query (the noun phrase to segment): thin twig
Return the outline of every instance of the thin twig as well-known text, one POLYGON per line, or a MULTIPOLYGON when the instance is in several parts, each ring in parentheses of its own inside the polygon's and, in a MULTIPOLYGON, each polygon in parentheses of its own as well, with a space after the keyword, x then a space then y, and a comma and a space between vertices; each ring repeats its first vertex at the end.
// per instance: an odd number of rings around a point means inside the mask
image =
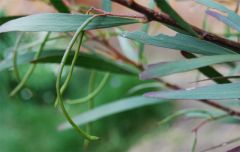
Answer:
POLYGON ((98 8, 93 7, 88 11, 92 11, 103 14, 110 16, 111 16, 126 17, 139 19, 143 19, 145 22, 147 20, 146 16, 134 14, 129 14, 117 13, 107 12, 103 10, 98 8))
POLYGON ((218 120, 223 119, 230 116, 228 115, 230 114, 225 114, 223 115, 222 115, 210 118, 203 121, 195 127, 192 131, 194 132, 198 132, 199 129, 202 128, 202 127, 210 122, 218 120))
POLYGON ((119 59, 127 63, 134 65, 134 66, 139 68, 142 69, 142 66, 136 63, 128 58, 122 54, 114 47, 107 41, 109 40, 103 39, 102 39, 93 35, 90 31, 87 31, 88 36, 90 36, 90 39, 95 41, 103 45, 109 49, 115 54, 117 60, 118 59, 119 59))
POLYGON ((236 142, 240 141, 240 137, 236 137, 238 138, 235 138, 231 140, 220 144, 206 149, 201 151, 202 152, 206 152, 214 150, 228 145, 236 142))
MULTIPOLYGON (((138 12, 145 15, 148 19, 150 21, 155 21, 174 27, 179 28, 183 30, 176 22, 175 20, 174 20, 168 15, 164 13, 158 13, 158 12, 143 6, 139 4, 132 0, 129 4, 129 1, 127 0, 112 0, 112 1, 122 5, 138 12)), ((191 26, 195 32, 197 32, 203 39, 217 44, 232 49, 237 52, 240 53, 240 43, 230 40, 224 38, 212 33, 208 32, 193 25, 191 25, 191 26)))
MULTIPOLYGON (((210 106, 221 110, 227 113, 228 113, 228 115, 232 116, 236 116, 240 117, 240 112, 225 106, 217 102, 212 101, 208 100, 196 100, 200 102, 201 102, 210 106)), ((174 84, 172 84, 168 82, 166 82, 160 79, 158 79, 156 80, 162 83, 167 87, 175 90, 179 90, 182 89, 182 88, 174 84)))
MULTIPOLYGON (((174 27, 181 28, 175 21, 166 14, 164 13, 159 13, 153 10, 138 4, 133 0, 130 1, 126 0, 110 0, 112 1, 122 5, 138 12, 145 15, 148 19, 150 21, 154 20, 174 27)), ((223 38, 219 36, 196 27, 192 25, 191 25, 194 30, 204 39, 211 42, 233 49, 237 52, 240 53, 240 43, 223 38)), ((240 117, 240 112, 225 106, 216 102, 208 100, 197 100, 212 107, 219 109, 228 113, 228 115, 232 116, 236 116, 240 117)), ((156 79, 166 85, 168 87, 177 90, 181 89, 182 88, 178 86, 164 81, 160 79, 156 79)))

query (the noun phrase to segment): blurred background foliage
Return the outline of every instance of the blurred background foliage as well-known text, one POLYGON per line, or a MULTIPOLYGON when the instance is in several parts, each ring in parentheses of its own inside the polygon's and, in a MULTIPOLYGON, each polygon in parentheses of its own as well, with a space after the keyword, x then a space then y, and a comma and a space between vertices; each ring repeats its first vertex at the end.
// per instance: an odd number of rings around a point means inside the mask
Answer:
MULTIPOLYGON (((0 72, 0 151, 7 152, 20 152, 33 151, 56 152, 68 152, 83 151, 83 140, 74 130, 58 131, 57 128, 60 123, 65 122, 65 119, 60 111, 53 106, 56 95, 55 86, 57 70, 58 66, 51 64, 39 64, 22 91, 16 97, 9 97, 9 94, 18 83, 11 69, 0 72)), ((165 117, 177 110, 177 104, 168 102, 140 108, 107 117, 93 123, 92 134, 99 136, 102 139, 89 145, 88 151, 109 152, 127 151, 135 144, 141 144, 142 139, 146 139, 146 136, 155 137, 160 134, 166 142, 166 136, 171 139, 171 132, 174 137, 167 146, 174 144, 175 147, 190 147, 192 143, 192 139, 187 140, 187 138, 192 137, 191 131, 194 123, 185 123, 185 121, 183 126, 175 127, 181 131, 171 130, 164 134, 168 128, 160 127, 156 124, 165 117), (183 131, 183 127, 191 135, 189 136, 184 134, 181 139, 178 135, 183 131), (188 146, 178 146, 185 143, 187 142, 188 146)), ((155 89, 142 90, 129 95, 129 90, 140 84, 152 82, 154 81, 140 81, 138 77, 111 74, 111 77, 102 91, 94 100, 95 106, 106 104, 118 99, 135 95, 141 95, 145 92, 152 91, 155 89)), ((80 68, 76 68, 70 86, 65 92, 64 97, 71 99, 87 96, 88 84, 91 70, 80 68)), ((195 9, 196 5, 188 1, 176 4, 178 0, 170 1, 173 6, 180 6, 175 8, 186 20, 195 25, 201 27, 204 16, 204 8, 195 9), (194 14, 198 14, 197 18, 194 14)), ((205 132, 206 136, 201 140, 206 142, 203 147, 213 145, 212 143, 219 143, 220 137, 223 141, 225 135, 231 138, 236 135, 236 131, 229 126, 225 125, 222 129, 217 129, 213 126, 209 132, 205 132), (222 130, 233 130, 224 135, 222 130), (212 138, 211 142, 204 139, 207 136, 212 138), (216 131, 216 136, 208 134, 216 131)), ((18 33, 9 33, 5 34, 0 34, 0 62, 4 58, 12 57, 12 49, 15 43, 18 33)), ((160 49, 153 49, 153 47, 146 46, 148 49, 147 57, 153 59, 148 62, 164 61, 167 60, 182 59, 181 55, 175 52, 167 52, 160 49)), ((205 28, 209 30, 234 40, 236 40, 236 36, 231 37, 232 30, 212 18, 207 18, 208 23, 205 28)), ((194 73, 188 73, 188 75, 181 75, 170 77, 171 82, 175 82, 181 85, 194 86, 199 84, 189 84, 200 77, 198 72, 194 71, 194 73)), ((22 12, 23 15, 40 12, 48 12, 56 11, 51 7, 46 5, 46 3, 41 3, 41 7, 38 8, 38 2, 32 7, 24 6, 22 12)), ((87 110, 87 104, 79 105, 66 105, 68 110, 73 117, 87 110)), ((43 33, 27 33, 21 43, 26 44, 31 43, 42 38, 43 33)), ((62 39, 47 43, 47 48, 65 48, 70 39, 62 39)), ((149 32, 151 34, 155 34, 159 31, 174 34, 174 32, 158 24, 153 23, 149 32)), ((14 15, 22 15, 14 9, 10 8, 12 12, 8 10, 8 13, 1 11, 0 16, 14 15)), ((235 1, 231 0, 221 0, 223 3, 231 8, 235 8, 235 1)), ((25 52, 36 51, 39 45, 27 49, 19 50, 20 54, 25 52)), ((23 76, 30 65, 19 66, 21 76, 23 76)), ((157 140, 152 143, 157 144, 155 151, 165 146, 163 142, 157 142, 157 140)), ((100 7, 100 1, 86 1, 91 5, 100 7)), ((194 104, 194 106, 189 102, 180 105, 184 107, 202 107, 194 104)), ((97 85, 105 73, 101 72, 97 72, 97 85)), ((223 66, 219 69, 224 73, 230 72, 223 66)), ((125 11, 114 5, 115 12, 125 11)), ((147 5, 146 1, 142 0, 138 0, 139 3, 147 5)), ((240 69, 235 69, 237 74, 240 69)), ((135 25, 129 28, 135 29, 135 25)), ((8 6, 12 6, 9 1, 8 6)), ((140 145, 140 150, 144 151, 140 145)), ((175 148, 175 152, 180 150, 175 148)), ((21 6, 16 4, 17 7, 21 6)))
MULTIPOLYGON (((9 93, 14 87, 18 83, 15 78, 11 70, 0 72, 0 123, 0 143, 1 151, 6 152, 20 152, 33 151, 56 152, 71 152, 82 151, 83 143, 82 139, 74 130, 62 131, 58 131, 57 127, 60 123, 65 121, 60 111, 54 108, 53 104, 55 97, 55 82, 57 65, 50 65, 45 64, 38 65, 30 79, 27 83, 25 88, 15 97, 9 97, 9 93)), ((157 105, 145 107, 122 113, 105 118, 93 123, 93 134, 101 137, 101 140, 90 144, 89 151, 108 152, 125 151, 133 144, 137 142, 145 134, 149 134, 157 129, 156 122, 173 111, 174 107, 171 103, 162 103, 157 105)), ((129 96, 128 90, 142 82, 136 77, 113 74, 110 79, 102 91, 94 100, 96 105, 100 105, 120 98, 129 96)), ((64 95, 72 99, 82 96, 86 96, 87 92, 88 82, 91 70, 78 68, 75 72, 70 86, 64 95)), ((5 57, 11 56, 11 51, 9 51, 15 43, 16 33, 0 34, 0 61, 5 57)), ((73 116, 87 110, 87 104, 81 105, 68 106, 68 109, 73 116)), ((34 34, 27 33, 22 43, 32 41, 40 35, 34 34)), ((23 65, 19 67, 21 76, 23 76, 29 65, 23 65)), ((97 81, 101 79, 104 73, 102 72, 97 72, 97 81)), ((55 47, 58 42, 48 44, 48 48, 55 47)), ((39 47, 37 46, 30 49, 20 51, 31 51, 39 47)), ((143 93, 141 91, 134 94, 135 95, 143 93)), ((60 44, 65 45, 68 42, 60 44)), ((2 17, 5 14, 1 13, 2 17)))

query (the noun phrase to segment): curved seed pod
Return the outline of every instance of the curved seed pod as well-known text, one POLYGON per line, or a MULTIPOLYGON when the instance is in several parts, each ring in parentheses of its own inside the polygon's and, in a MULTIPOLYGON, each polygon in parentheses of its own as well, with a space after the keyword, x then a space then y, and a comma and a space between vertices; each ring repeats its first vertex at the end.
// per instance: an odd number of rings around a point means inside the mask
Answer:
POLYGON ((67 120, 78 133, 82 136, 88 140, 95 140, 99 139, 98 137, 94 136, 92 136, 88 134, 79 128, 74 122, 68 113, 64 105, 62 98, 61 89, 61 85, 60 87, 62 76, 63 70, 70 52, 79 35, 83 32, 84 28, 95 18, 100 15, 94 15, 86 20, 78 29, 74 35, 67 48, 61 61, 61 63, 59 69, 59 73, 57 77, 56 88, 57 95, 58 101, 62 110, 63 113, 67 120))

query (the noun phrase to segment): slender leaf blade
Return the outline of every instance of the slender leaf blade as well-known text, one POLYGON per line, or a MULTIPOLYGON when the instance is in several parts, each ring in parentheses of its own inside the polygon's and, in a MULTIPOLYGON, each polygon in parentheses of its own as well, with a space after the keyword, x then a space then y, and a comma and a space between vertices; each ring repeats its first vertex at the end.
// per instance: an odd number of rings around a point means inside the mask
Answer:
MULTIPOLYGON (((42 31, 55 32, 69 32, 76 31, 79 26, 87 19, 93 15, 74 14, 56 13, 44 13, 42 14, 32 15, 12 20, 0 26, 0 33, 14 31, 38 32, 42 31)), ((120 17, 106 16, 99 16, 90 23, 89 22, 88 26, 84 29, 87 30, 112 27, 130 24, 138 23, 138 21, 134 19, 124 18, 120 17)))
POLYGON ((211 55, 230 54, 235 54, 234 52, 229 49, 220 46, 213 43, 190 36, 178 33, 176 36, 169 36, 161 34, 156 36, 150 36, 146 33, 137 31, 138 32, 124 32, 121 34, 122 36, 136 41, 141 42, 145 44, 152 45, 159 47, 168 48, 179 50, 183 50, 190 53, 194 53, 206 55, 211 55))
POLYGON ((214 17, 220 21, 221 21, 226 24, 234 28, 238 31, 240 31, 240 28, 239 23, 234 20, 231 19, 231 18, 221 15, 221 14, 214 11, 207 10, 206 13, 211 16, 214 17))
POLYGON ((155 0, 156 3, 159 8, 164 12, 168 14, 171 18, 175 20, 178 25, 183 29, 187 31, 190 35, 195 36, 197 37, 198 35, 186 21, 171 7, 166 0, 155 0))
MULTIPOLYGON (((136 75, 140 72, 135 68, 127 64, 119 63, 115 61, 113 61, 102 56, 93 54, 79 53, 79 59, 76 64, 76 66, 85 68, 89 69, 93 69, 103 71, 121 74, 132 75, 136 75)), ((62 57, 64 53, 64 50, 48 50, 44 51, 39 59, 32 62, 37 64, 44 63, 60 63, 62 57)), ((18 65, 30 63, 34 58, 34 52, 29 52, 31 53, 27 53, 19 55, 17 62, 18 65)), ((1 62, 0 63, 0 72, 7 69, 12 67, 12 58, 8 58, 1 62)), ((71 66, 71 62, 74 55, 74 51, 73 53, 72 51, 66 64, 71 66)))
MULTIPOLYGON (((211 79, 211 78, 216 77, 223 77, 223 75, 215 69, 213 67, 209 66, 205 66, 205 67, 198 68, 198 69, 202 74, 211 79)), ((213 79, 213 81, 220 84, 227 83, 231 83, 231 81, 226 78, 227 79, 213 79)), ((188 59, 195 58, 197 57, 193 54, 184 52, 181 52, 181 53, 184 57, 188 59)))
MULTIPOLYGON (((134 96, 136 97, 131 97, 123 99, 118 100, 104 105, 98 107, 94 109, 84 113, 80 114, 80 115, 73 118, 74 122, 78 125, 83 125, 106 117, 109 116, 134 109, 145 106, 149 106, 151 105, 158 104, 166 102, 166 100, 159 100, 148 98, 147 98, 140 96, 134 96)), ((63 130, 72 128, 70 124, 66 122, 66 123, 61 124, 59 127, 59 129, 63 130)))
POLYGON ((4 17, 0 17, 0 25, 5 23, 11 20, 16 19, 24 16, 6 16, 4 17))
POLYGON ((240 16, 238 15, 233 11, 218 3, 211 0, 195 0, 196 2, 211 8, 213 8, 225 13, 227 13, 227 16, 224 16, 216 12, 211 11, 207 10, 206 12, 208 12, 206 13, 216 18, 224 23, 225 23, 239 31, 240 31, 240 16))
POLYGON ((219 84, 215 85, 207 86, 196 88, 190 88, 185 90, 169 91, 155 92, 151 92, 144 95, 147 97, 149 97, 161 99, 174 99, 193 100, 206 100, 204 99, 213 100, 221 100, 232 99, 236 99, 240 98, 240 83, 231 83, 227 84, 219 84))
POLYGON ((240 61, 240 55, 216 55, 214 56, 206 56, 198 58, 184 60, 180 61, 176 61, 164 63, 153 64, 148 66, 148 67, 145 71, 140 74, 140 78, 143 79, 149 79, 156 78, 162 76, 166 76, 172 74, 183 72, 185 72, 196 69, 208 66, 209 65, 217 64, 221 63, 230 62, 240 61))
POLYGON ((64 4, 63 0, 50 0, 51 4, 53 5, 55 9, 62 13, 70 13, 70 11, 66 5, 64 4))

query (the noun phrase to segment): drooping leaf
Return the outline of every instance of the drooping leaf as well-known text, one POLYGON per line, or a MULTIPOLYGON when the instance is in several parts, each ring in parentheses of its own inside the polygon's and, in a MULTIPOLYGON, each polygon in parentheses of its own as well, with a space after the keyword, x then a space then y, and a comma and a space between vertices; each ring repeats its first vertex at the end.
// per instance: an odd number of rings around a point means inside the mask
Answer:
MULTIPOLYGON (((147 98, 141 96, 137 96, 135 97, 131 97, 123 99, 118 100, 104 105, 98 107, 94 109, 84 113, 80 114, 80 115, 73 118, 74 122, 79 125, 83 125, 87 123, 95 121, 106 117, 109 116, 126 111, 134 109, 145 106, 149 106, 151 105, 158 104, 166 102, 165 100, 159 100, 147 98)), ((71 128, 71 125, 68 123, 62 123, 59 128, 62 130, 71 128)))
POLYGON ((70 12, 67 6, 64 4, 63 0, 50 0, 51 4, 53 5, 55 9, 62 13, 70 13, 70 12))
MULTIPOLYGON (((115 73, 133 75, 137 75, 139 71, 135 68, 127 64, 120 63, 111 60, 99 55, 96 55, 84 53, 79 53, 79 59, 76 64, 76 66, 77 66, 89 69, 94 69, 102 71, 110 72, 115 73)), ((44 51, 39 59, 35 61, 32 62, 34 63, 60 63, 62 57, 65 51, 61 50, 47 50, 45 51, 44 51)), ((31 53, 27 53, 20 55, 19 56, 17 62, 18 65, 30 63, 34 58, 34 52, 29 52, 31 53)), ((7 69, 12 67, 12 57, 0 62, 0 71, 7 69)), ((67 65, 71 65, 71 62, 75 52, 71 52, 70 56, 67 62, 67 65)))
POLYGON ((0 25, 5 23, 11 20, 16 19, 24 16, 7 16, 5 17, 0 17, 0 25))
POLYGON ((111 0, 102 0, 102 6, 103 10, 105 10, 107 12, 111 12, 112 10, 112 4, 111 0))
POLYGON ((155 1, 157 5, 161 10, 167 14, 173 19, 174 19, 179 26, 191 35, 194 36, 198 36, 198 35, 186 21, 171 7, 166 0, 155 0, 155 1))
POLYGON ((197 58, 179 61, 168 62, 166 63, 161 63, 150 65, 149 66, 145 71, 141 73, 140 77, 142 78, 140 79, 150 79, 177 73, 184 72, 196 69, 210 65, 222 63, 227 62, 231 62, 240 61, 240 55, 216 55, 212 56, 205 56, 197 58))
POLYGON ((206 13, 212 16, 225 23, 239 31, 240 31, 240 16, 238 15, 233 11, 218 3, 213 1, 214 0, 195 0, 196 2, 204 5, 208 7, 216 9, 227 14, 227 16, 222 15, 216 12, 214 12, 209 10, 205 11, 208 12, 206 13))
POLYGON ((169 91, 152 92, 145 94, 146 97, 150 97, 162 99, 175 99, 194 100, 201 100, 205 99, 214 100, 236 99, 240 98, 240 83, 230 83, 228 84, 220 84, 208 86, 201 87, 195 88, 190 88, 185 90, 169 91))
MULTIPOLYGON (((0 33, 4 32, 17 31, 39 32, 41 31, 56 32, 69 32, 76 31, 79 26, 87 19, 93 15, 74 14, 54 13, 45 13, 43 14, 32 15, 12 20, 0 26, 0 33)), ((130 24, 137 23, 138 23, 138 21, 134 19, 124 18, 120 17, 106 16, 99 16, 90 23, 88 25, 85 29, 86 30, 104 28, 112 27, 130 24)))
POLYGON ((140 42, 145 43, 143 44, 153 45, 158 47, 169 48, 179 50, 183 50, 190 53, 194 53, 206 55, 211 55, 230 54, 234 54, 234 52, 228 49, 212 43, 204 40, 201 40, 197 38, 190 36, 178 33, 176 36, 169 36, 161 34, 156 36, 150 36, 147 34, 143 32, 123 32, 121 35, 124 37, 140 42))

